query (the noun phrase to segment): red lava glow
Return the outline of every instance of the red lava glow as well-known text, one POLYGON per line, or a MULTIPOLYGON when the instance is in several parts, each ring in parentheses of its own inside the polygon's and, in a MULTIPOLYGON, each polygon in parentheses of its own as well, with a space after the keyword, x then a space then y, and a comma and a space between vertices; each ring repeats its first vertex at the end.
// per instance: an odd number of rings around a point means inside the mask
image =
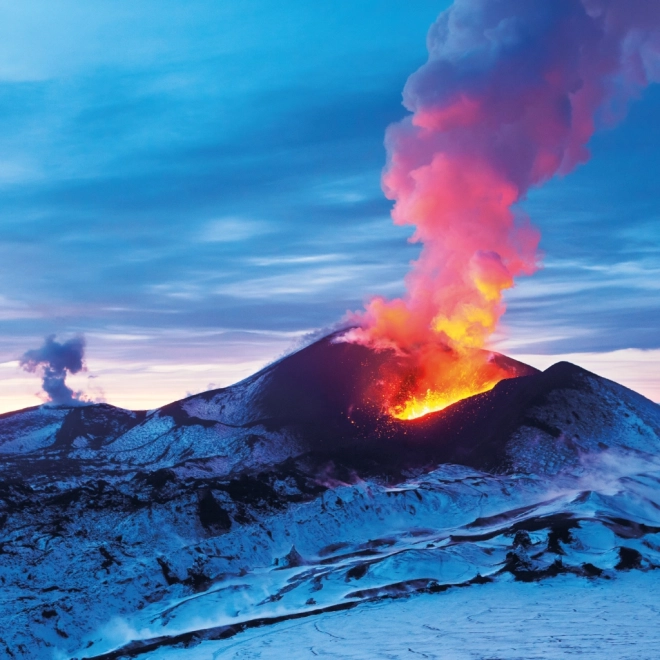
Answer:
POLYGON ((388 401, 388 412, 392 417, 402 420, 415 419, 443 409, 465 398, 490 390, 500 381, 515 375, 491 362, 485 362, 482 355, 465 351, 460 355, 454 352, 447 353, 438 363, 427 362, 428 370, 421 374, 417 374, 406 383, 405 378, 397 382, 396 376, 389 381, 393 386, 388 401), (433 374, 444 374, 440 384, 433 374))
POLYGON ((564 175, 589 158, 587 143, 595 131, 597 115, 612 123, 624 114, 627 101, 636 96, 645 85, 660 78, 660 3, 647 0, 563 0, 559 2, 530 1, 457 0, 432 26, 428 36, 429 60, 406 81, 403 104, 412 113, 386 130, 388 161, 382 179, 383 192, 395 203, 391 214, 396 224, 415 226, 411 240, 423 246, 406 279, 406 294, 391 301, 378 296, 369 301, 364 311, 349 317, 359 327, 347 333, 345 340, 380 349, 393 349, 411 368, 383 370, 382 405, 389 414, 400 419, 416 418, 493 387, 500 380, 514 375, 492 360, 487 345, 505 309, 503 296, 518 276, 532 274, 537 268, 539 235, 518 206, 532 188, 557 175, 564 175))
POLYGON ((428 343, 407 354, 400 353, 382 364, 379 380, 370 396, 379 403, 391 417, 401 420, 412 420, 443 409, 463 399, 489 390, 502 380, 524 374, 524 366, 512 361, 497 359, 496 355, 484 350, 471 348, 453 349, 442 343, 428 343))

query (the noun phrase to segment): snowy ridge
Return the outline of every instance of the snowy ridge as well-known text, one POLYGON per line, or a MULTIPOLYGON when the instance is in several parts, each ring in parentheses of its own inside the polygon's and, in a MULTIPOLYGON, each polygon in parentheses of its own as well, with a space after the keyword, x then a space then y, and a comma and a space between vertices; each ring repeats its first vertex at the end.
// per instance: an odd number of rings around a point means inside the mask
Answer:
MULTIPOLYGON (((194 595, 150 605, 126 624, 136 637, 112 656, 107 655, 116 640, 101 648, 107 658, 129 653, 135 655, 185 641, 229 638, 252 625, 353 607, 360 603, 418 593, 440 593, 450 586, 479 584, 508 575, 524 582, 561 574, 613 577, 618 570, 660 568, 660 501, 646 497, 660 479, 660 464, 644 474, 635 473, 641 463, 633 456, 607 456, 588 480, 597 479, 599 491, 585 490, 585 478, 561 478, 547 483, 527 478, 504 479, 453 468, 437 470, 418 481, 393 489, 364 484, 332 490, 312 503, 297 506, 286 515, 241 531, 240 538, 228 533, 221 544, 205 544, 205 554, 226 557, 225 552, 238 552, 243 569, 229 576, 231 559, 224 559, 225 577, 221 583, 194 595), (623 481, 631 484, 622 492, 623 481)), ((177 559, 171 558, 170 571, 177 572, 177 559)))
MULTIPOLYGON (((350 610, 358 617, 417 598, 438 609, 458 586, 471 595, 513 584, 615 584, 631 571, 652 576, 660 561, 660 407, 629 390, 566 363, 503 382, 495 388, 414 423, 391 422, 372 409, 358 385, 373 377, 372 358, 363 348, 321 341, 235 386, 195 396, 148 413, 122 410, 105 405, 20 411, 0 418, 0 540, 0 654, 10 658, 213 658, 247 645, 267 657, 268 629, 286 637, 287 625, 323 622, 350 610)), ((414 621, 400 620, 401 630, 412 630, 414 621)))
POLYGON ((68 413, 68 409, 54 408, 44 406, 25 410, 20 415, 10 414, 0 415, 0 424, 2 428, 2 434, 0 438, 0 455, 13 454, 26 454, 46 448, 54 443, 56 435, 68 413))
MULTIPOLYGON (((328 488, 308 482, 299 474, 280 474, 213 484, 200 499, 199 483, 178 484, 170 473, 135 479, 132 491, 93 488, 70 494, 63 518, 39 518, 39 533, 26 538, 24 529, 5 525, 5 593, 3 621, 29 619, 30 626, 15 629, 13 638, 2 637, 7 647, 30 658, 35 648, 44 653, 58 649, 67 657, 149 657, 154 650, 230 638, 244 630, 302 616, 320 616, 328 612, 415 594, 440 594, 448 587, 504 580, 533 581, 564 574, 579 576, 582 580, 603 579, 633 568, 644 571, 660 566, 660 464, 646 456, 608 453, 586 459, 580 474, 550 477, 491 475, 448 465, 393 487, 366 482, 328 488), (29 590, 30 596, 23 610, 17 613, 15 597, 29 590)), ((37 508, 13 493, 14 502, 32 516, 38 509, 55 512, 55 503, 42 500, 37 508)))

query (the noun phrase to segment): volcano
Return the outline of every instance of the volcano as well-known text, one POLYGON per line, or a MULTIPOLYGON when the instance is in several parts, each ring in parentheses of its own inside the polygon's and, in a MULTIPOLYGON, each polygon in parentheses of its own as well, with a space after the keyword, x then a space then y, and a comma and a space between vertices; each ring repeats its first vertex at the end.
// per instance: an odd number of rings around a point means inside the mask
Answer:
POLYGON ((338 476, 352 470, 365 475, 397 479, 407 470, 421 469, 429 464, 452 463, 499 473, 520 469, 526 461, 522 447, 532 444, 540 451, 558 454, 544 469, 561 469, 567 461, 596 448, 605 429, 611 443, 633 434, 640 414, 644 421, 642 429, 658 429, 657 406, 631 391, 568 363, 558 363, 544 372, 497 353, 491 357, 511 375, 488 392, 472 396, 441 411, 407 422, 391 417, 372 396, 373 386, 381 376, 384 366, 406 368, 405 360, 390 351, 376 351, 359 345, 338 341, 338 334, 324 338, 276 362, 234 386, 198 394, 151 411, 127 411, 105 404, 32 408, 0 416, 0 450, 5 460, 2 470, 31 479, 74 478, 86 473, 129 473, 137 469, 174 469, 195 475, 208 473, 226 476, 257 471, 291 460, 311 475, 318 470, 335 470, 338 476))
MULTIPOLYGON (((385 370, 406 368, 405 359, 391 351, 377 351, 330 336, 278 361, 237 385, 196 395, 151 411, 128 411, 104 404, 31 408, 0 416, 0 578, 11 597, 0 602, 2 620, 13 622, 0 633, 0 647, 10 657, 211 657, 231 644, 259 645, 251 630, 279 630, 285 622, 300 619, 326 621, 335 613, 354 609, 368 619, 375 604, 415 598, 430 599, 428 607, 443 608, 444 591, 467 585, 475 593, 507 583, 540 582, 550 578, 596 580, 660 566, 660 406, 630 390, 564 361, 542 372, 499 354, 488 356, 510 375, 492 389, 415 420, 397 420, 379 406, 372 389, 385 370)), ((398 623, 403 631, 415 621, 404 617, 398 623)))

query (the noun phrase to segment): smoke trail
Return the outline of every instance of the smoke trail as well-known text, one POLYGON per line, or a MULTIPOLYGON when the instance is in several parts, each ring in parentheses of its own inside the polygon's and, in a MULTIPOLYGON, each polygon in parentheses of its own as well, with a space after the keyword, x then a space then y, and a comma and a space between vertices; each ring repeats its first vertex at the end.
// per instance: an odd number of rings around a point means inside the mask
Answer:
MULTIPOLYGON (((539 235, 516 205, 534 187, 557 175, 564 175, 589 158, 587 144, 598 123, 611 124, 623 116, 628 101, 638 95, 645 85, 660 78, 660 2, 649 0, 458 0, 436 20, 428 35, 429 60, 407 80, 403 96, 405 106, 412 114, 386 130, 388 160, 382 180, 385 195, 395 201, 392 213, 395 224, 416 226, 412 240, 423 243, 421 252, 406 279, 406 295, 396 300, 374 297, 357 318, 360 328, 350 333, 347 339, 377 347, 389 346, 410 354, 437 342, 458 352, 485 346, 504 311, 503 291, 513 286, 515 277, 535 272, 539 235)), ((442 382, 421 365, 427 389, 442 388, 442 382)))
POLYGON ((81 336, 77 336, 62 343, 55 341, 55 334, 45 338, 43 346, 38 349, 28 350, 20 359, 20 366, 25 370, 32 373, 41 371, 43 380, 42 387, 47 396, 49 401, 55 404, 76 404, 81 403, 81 396, 66 385, 65 381, 68 373, 75 374, 85 369, 84 358, 85 339, 81 336))

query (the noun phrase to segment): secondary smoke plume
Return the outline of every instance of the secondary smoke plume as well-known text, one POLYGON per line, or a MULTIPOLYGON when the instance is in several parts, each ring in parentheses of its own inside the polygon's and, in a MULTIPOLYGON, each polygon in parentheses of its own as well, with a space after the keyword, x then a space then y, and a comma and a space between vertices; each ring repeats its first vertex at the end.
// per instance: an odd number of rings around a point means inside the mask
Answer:
POLYGON ((54 334, 45 338, 44 344, 40 348, 27 351, 20 359, 20 366, 28 372, 41 372, 43 380, 42 387, 50 402, 57 404, 76 404, 81 402, 80 395, 67 386, 65 382, 68 373, 75 374, 85 369, 84 358, 85 337, 78 336, 61 343, 56 341, 54 334))
POLYGON ((598 124, 611 124, 623 116, 628 101, 638 95, 644 86, 660 77, 660 3, 653 0, 455 0, 454 5, 440 16, 428 34, 429 60, 408 79, 403 95, 404 105, 412 114, 386 130, 388 161, 381 181, 387 197, 395 201, 392 213, 395 224, 416 226, 412 241, 422 242, 422 251, 406 279, 406 295, 391 301, 376 296, 357 317, 360 328, 349 333, 347 339, 376 347, 389 347, 410 358, 415 376, 405 375, 399 384, 388 383, 390 396, 398 400, 393 411, 401 416, 414 416, 401 401, 402 397, 422 412, 446 406, 448 385, 469 394, 487 389, 507 375, 498 371, 483 350, 504 311, 503 294, 519 275, 530 275, 537 267, 538 233, 517 206, 529 190, 556 175, 564 175, 589 158, 587 144, 598 124))

